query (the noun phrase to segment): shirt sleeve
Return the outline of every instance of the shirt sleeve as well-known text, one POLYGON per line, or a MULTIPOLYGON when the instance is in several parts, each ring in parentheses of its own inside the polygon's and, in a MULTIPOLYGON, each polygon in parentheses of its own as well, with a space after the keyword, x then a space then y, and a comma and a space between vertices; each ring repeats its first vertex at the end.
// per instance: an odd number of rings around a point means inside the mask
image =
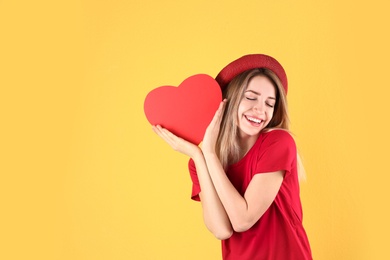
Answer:
POLYGON ((296 159, 297 155, 296 146, 295 142, 293 138, 287 131, 283 130, 274 130, 268 133, 267 133, 264 139, 259 152, 256 165, 255 174, 279 171, 285 171, 285 176, 290 175, 292 167, 296 164, 296 159))
POLYGON ((200 201, 200 199, 199 194, 201 190, 199 182, 194 161, 191 159, 190 158, 188 165, 189 170, 191 179, 192 181, 192 188, 191 199, 195 201, 200 201))

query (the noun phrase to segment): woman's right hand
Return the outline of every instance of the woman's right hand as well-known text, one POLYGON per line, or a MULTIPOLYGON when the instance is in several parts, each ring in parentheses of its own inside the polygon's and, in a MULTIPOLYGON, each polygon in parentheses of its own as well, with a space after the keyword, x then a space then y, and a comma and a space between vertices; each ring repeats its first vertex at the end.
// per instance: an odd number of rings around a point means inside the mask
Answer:
POLYGON ((200 148, 196 145, 181 138, 177 136, 168 130, 164 128, 159 125, 152 127, 153 131, 158 135, 176 151, 177 151, 190 157, 193 158, 201 153, 202 153, 200 148))

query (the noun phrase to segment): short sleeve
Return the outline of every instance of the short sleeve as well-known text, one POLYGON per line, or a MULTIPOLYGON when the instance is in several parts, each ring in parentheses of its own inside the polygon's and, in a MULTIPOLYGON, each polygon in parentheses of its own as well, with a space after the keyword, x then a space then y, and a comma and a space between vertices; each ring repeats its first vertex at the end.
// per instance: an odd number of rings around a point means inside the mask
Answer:
POLYGON ((283 130, 273 130, 273 131, 266 133, 261 146, 260 151, 258 155, 255 173, 262 173, 273 172, 283 170, 286 172, 286 176, 290 173, 292 168, 295 167, 297 154, 296 150, 296 146, 295 142, 293 138, 287 131, 283 130))
POLYGON ((191 179, 192 181, 192 188, 191 199, 196 201, 200 201, 200 199, 199 194, 201 190, 198 177, 196 170, 195 164, 193 160, 191 159, 190 158, 188 165, 189 170, 191 179))

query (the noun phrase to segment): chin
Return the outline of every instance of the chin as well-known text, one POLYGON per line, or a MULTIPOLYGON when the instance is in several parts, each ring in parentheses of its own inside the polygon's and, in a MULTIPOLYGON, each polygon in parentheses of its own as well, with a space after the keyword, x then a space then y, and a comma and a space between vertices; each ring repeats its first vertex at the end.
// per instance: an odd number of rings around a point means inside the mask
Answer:
POLYGON ((258 131, 246 131, 240 130, 240 136, 243 138, 258 137, 258 136, 263 129, 262 129, 258 131))

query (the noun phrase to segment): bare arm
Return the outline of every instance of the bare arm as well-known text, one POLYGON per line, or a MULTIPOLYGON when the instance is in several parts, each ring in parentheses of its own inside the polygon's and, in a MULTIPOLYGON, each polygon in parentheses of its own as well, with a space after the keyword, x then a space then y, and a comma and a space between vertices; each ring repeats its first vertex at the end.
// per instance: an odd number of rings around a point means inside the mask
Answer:
POLYGON ((218 159, 212 154, 207 154, 205 156, 212 181, 219 197, 227 213, 234 230, 237 232, 242 232, 247 230, 253 226, 260 218, 269 207, 274 200, 279 190, 283 180, 284 172, 280 171, 268 173, 257 174, 253 177, 243 197, 238 192, 227 177, 218 159))
POLYGON ((211 180, 203 154, 199 147, 176 136, 167 130, 159 126, 154 126, 153 130, 175 150, 187 155, 194 160, 200 185, 201 189, 200 195, 203 214, 203 218, 206 226, 214 236, 221 240, 229 238, 232 234, 233 230, 226 212, 218 196, 211 180))
POLYGON ((197 173, 201 189, 200 196, 203 212, 203 218, 206 226, 214 235, 217 239, 223 240, 229 238, 232 234, 233 230, 230 221, 226 212, 217 193, 210 177, 206 163, 202 153, 199 157, 193 158, 197 171, 197 173))
MULTIPOLYGON (((284 176, 284 171, 279 171, 268 173, 256 174, 251 181, 243 197, 231 183, 226 174, 216 154, 215 150, 217 138, 220 130, 220 125, 223 113, 224 107, 225 106, 221 105, 217 111, 212 121, 206 131, 203 142, 202 149, 209 174, 218 196, 228 216, 234 230, 238 232, 242 232, 247 230, 254 225, 269 207, 275 198, 281 186, 284 176)), ((222 104, 226 102, 225 100, 222 104)))

